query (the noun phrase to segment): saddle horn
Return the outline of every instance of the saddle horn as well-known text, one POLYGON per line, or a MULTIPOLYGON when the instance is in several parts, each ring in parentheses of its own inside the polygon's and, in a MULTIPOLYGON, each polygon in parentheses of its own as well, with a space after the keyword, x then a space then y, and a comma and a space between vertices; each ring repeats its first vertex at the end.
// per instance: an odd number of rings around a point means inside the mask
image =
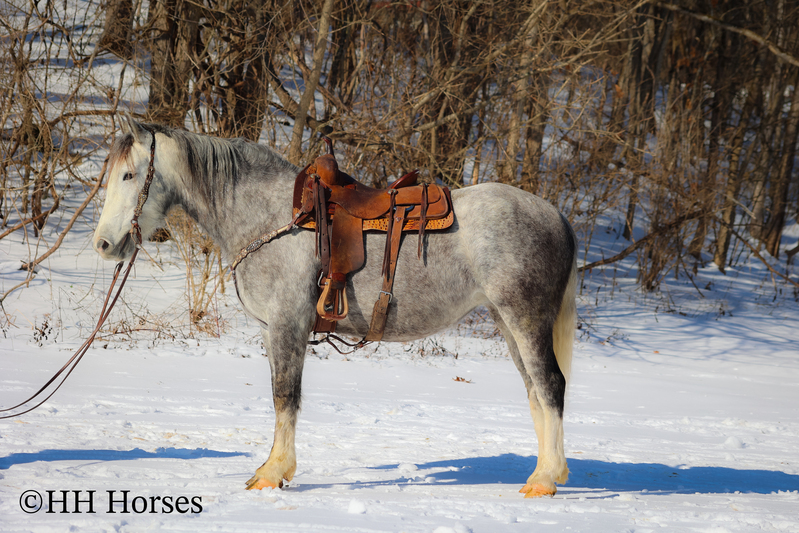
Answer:
POLYGON ((333 146, 333 142, 329 137, 325 136, 322 137, 322 138, 326 144, 328 149, 328 153, 327 155, 335 156, 333 146))

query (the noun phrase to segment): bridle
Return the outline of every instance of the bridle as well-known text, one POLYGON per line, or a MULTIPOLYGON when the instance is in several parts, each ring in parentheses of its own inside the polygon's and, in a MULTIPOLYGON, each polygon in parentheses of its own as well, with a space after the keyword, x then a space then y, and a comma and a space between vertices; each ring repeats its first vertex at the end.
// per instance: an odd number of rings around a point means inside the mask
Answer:
POLYGON ((131 265, 139 248, 142 244, 141 228, 137 222, 142 213, 143 207, 149 195, 150 186, 154 178, 154 163, 156 143, 155 131, 146 126, 142 125, 152 136, 152 140, 150 148, 150 157, 145 182, 138 196, 138 201, 134 210, 130 233, 133 238, 135 247, 134 254, 131 259, 131 265))
MULTIPOLYGON (((142 125, 151 135, 150 157, 145 182, 138 196, 138 201, 131 222, 130 234, 134 244, 134 251, 124 272, 121 283, 112 299, 112 294, 123 266, 123 260, 115 266, 113 278, 104 301, 97 324, 85 342, 80 346, 69 360, 35 393, 27 399, 12 407, 0 409, 0 420, 19 416, 36 409, 52 397, 73 371, 91 345, 110 314, 124 287, 142 244, 141 228, 137 222, 142 213, 143 207, 149 195, 150 186, 154 178, 154 161, 156 145, 155 131, 146 126, 142 125), (17 413, 5 414, 25 406, 29 403, 34 401, 48 389, 65 371, 66 373, 53 390, 43 399, 31 407, 17 413)), ((106 158, 98 180, 102 181, 106 171, 108 159, 106 158)))

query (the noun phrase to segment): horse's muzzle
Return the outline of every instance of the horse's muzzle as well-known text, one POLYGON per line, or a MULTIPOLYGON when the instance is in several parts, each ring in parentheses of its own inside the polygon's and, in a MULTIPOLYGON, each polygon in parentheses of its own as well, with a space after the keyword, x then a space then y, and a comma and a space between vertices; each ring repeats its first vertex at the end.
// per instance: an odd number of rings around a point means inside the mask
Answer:
POLYGON ((100 236, 96 237, 94 241, 94 247, 103 259, 119 261, 128 259, 132 254, 135 248, 131 235, 128 232, 123 239, 115 245, 107 238, 100 236))

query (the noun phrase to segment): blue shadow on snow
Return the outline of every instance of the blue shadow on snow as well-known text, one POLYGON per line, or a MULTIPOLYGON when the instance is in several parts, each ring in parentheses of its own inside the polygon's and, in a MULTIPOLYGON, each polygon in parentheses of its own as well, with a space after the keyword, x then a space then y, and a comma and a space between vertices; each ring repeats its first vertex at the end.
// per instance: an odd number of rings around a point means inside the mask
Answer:
POLYGON ((4 457, 0 457, 0 470, 7 469, 15 465, 42 461, 46 462, 67 461, 118 461, 144 459, 181 459, 186 460, 208 458, 224 458, 238 456, 245 456, 249 454, 242 452, 223 452, 201 448, 189 449, 167 448, 159 448, 151 452, 146 451, 139 448, 128 450, 46 450, 30 453, 14 453, 4 457))
MULTIPOLYGON (((561 488, 565 492, 574 493, 584 489, 626 492, 673 493, 731 493, 735 492, 768 494, 778 491, 799 491, 799 476, 771 470, 741 470, 733 468, 709 466, 689 467, 675 467, 654 463, 616 463, 597 460, 572 458, 568 458, 570 473, 568 483, 561 488)), ((424 475, 441 483, 469 485, 498 483, 523 485, 535 465, 535 458, 510 453, 492 457, 477 457, 417 464, 421 475, 425 469, 446 468, 451 470, 424 475)), ((371 467, 380 470, 396 469, 399 464, 371 467)), ((392 483, 411 482, 404 476, 392 483)))

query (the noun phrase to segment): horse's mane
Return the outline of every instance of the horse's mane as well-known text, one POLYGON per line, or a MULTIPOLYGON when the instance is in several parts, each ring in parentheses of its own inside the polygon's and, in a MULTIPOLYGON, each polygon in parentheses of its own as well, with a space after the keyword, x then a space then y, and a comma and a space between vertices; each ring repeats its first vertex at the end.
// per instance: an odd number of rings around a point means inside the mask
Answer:
POLYGON ((295 176, 298 171, 295 166, 284 159, 270 148, 240 138, 230 139, 195 134, 184 130, 173 129, 162 132, 175 140, 185 151, 190 175, 195 182, 202 182, 215 188, 221 183, 212 183, 216 180, 222 180, 225 186, 237 186, 239 182, 254 166, 269 174, 270 168, 274 174, 286 171, 295 176))
MULTIPOLYGON (((216 207, 217 201, 235 190, 242 180, 256 177, 267 178, 274 175, 287 173, 293 176, 297 174, 298 169, 269 147, 239 138, 233 139, 221 138, 198 134, 157 124, 143 124, 144 127, 173 139, 178 145, 178 159, 184 159, 188 169, 186 186, 191 190, 199 190, 212 207, 216 207)), ((129 133, 116 139, 109 152, 109 161, 113 163, 120 158, 127 158, 133 145, 133 135, 129 133)))

